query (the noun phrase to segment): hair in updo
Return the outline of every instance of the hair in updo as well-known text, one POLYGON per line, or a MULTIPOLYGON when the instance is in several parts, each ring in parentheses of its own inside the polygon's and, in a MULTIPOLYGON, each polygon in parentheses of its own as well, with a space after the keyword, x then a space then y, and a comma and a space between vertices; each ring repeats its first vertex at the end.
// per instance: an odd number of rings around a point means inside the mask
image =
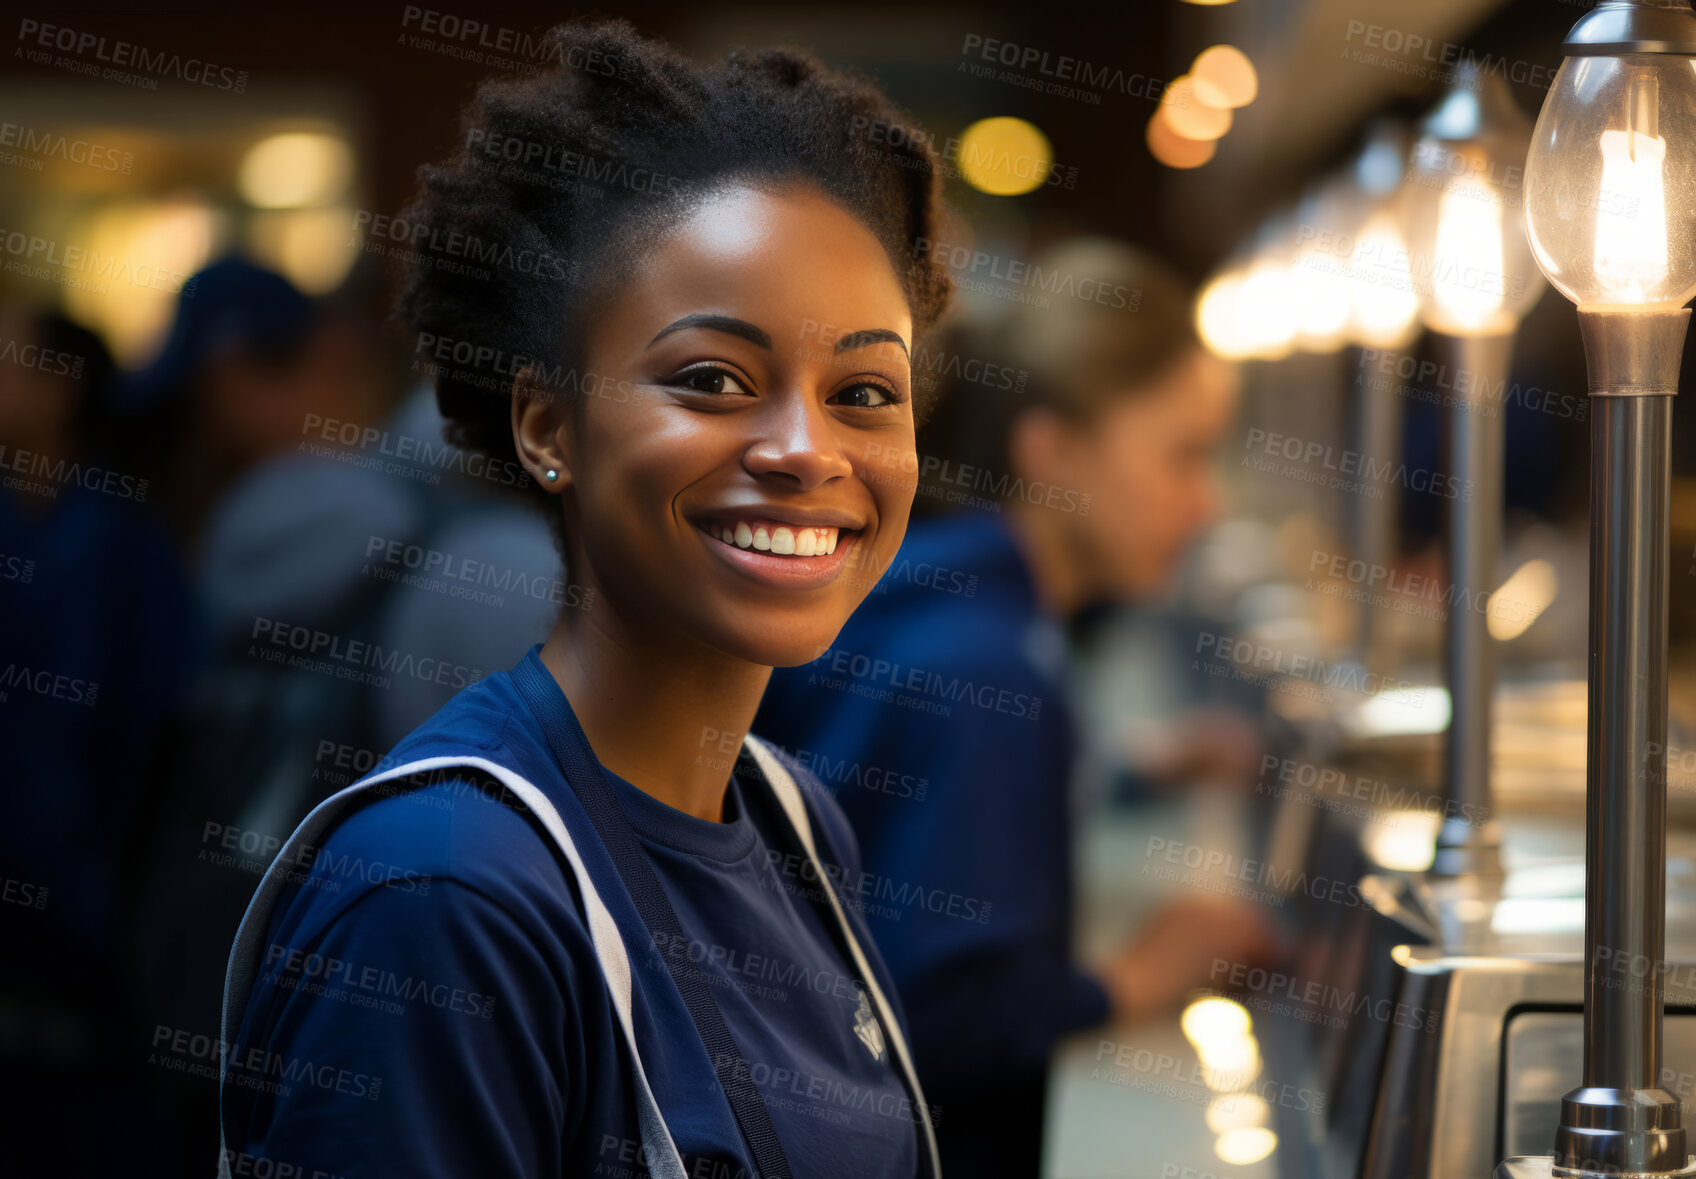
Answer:
POLYGON ((420 193, 389 234, 406 245, 411 262, 400 304, 432 365, 449 441, 501 460, 516 460, 509 419, 514 374, 528 363, 542 376, 542 389, 569 397, 582 391, 585 312, 623 278, 643 247, 717 189, 735 181, 780 189, 796 182, 811 184, 863 222, 882 242, 906 294, 917 334, 933 326, 947 304, 952 284, 930 250, 943 218, 939 167, 928 141, 871 83, 792 48, 736 52, 712 67, 692 62, 661 41, 640 37, 626 20, 563 24, 548 33, 541 46, 554 67, 541 74, 486 82, 465 112, 459 149, 449 161, 421 169, 420 193))

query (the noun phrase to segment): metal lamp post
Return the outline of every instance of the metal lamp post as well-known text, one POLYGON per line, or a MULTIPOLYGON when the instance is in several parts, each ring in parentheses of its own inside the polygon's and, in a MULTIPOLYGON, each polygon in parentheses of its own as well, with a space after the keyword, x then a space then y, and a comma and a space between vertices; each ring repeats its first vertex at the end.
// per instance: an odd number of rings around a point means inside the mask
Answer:
POLYGON ((1576 304, 1586 352, 1592 408, 1584 1052, 1582 1083, 1563 1097, 1553 1159, 1509 1159, 1498 1176, 1695 1175, 1677 1098, 1660 1086, 1666 863, 1667 614, 1670 482, 1669 426, 1696 275, 1696 15, 1684 0, 1607 0, 1575 24, 1564 45, 1566 57, 1537 122, 1526 167, 1527 225, 1534 253, 1549 281, 1576 304), (1635 967, 1623 978, 1608 966, 1622 957, 1635 967))
POLYGON ((1421 304, 1421 316, 1450 380, 1450 463, 1467 495, 1455 495, 1448 503, 1448 573, 1453 589, 1447 636, 1447 666, 1452 708, 1444 762, 1449 811, 1438 833, 1433 870, 1438 875, 1498 875, 1500 870, 1500 824, 1492 817, 1491 750, 1496 653, 1486 614, 1496 585, 1503 507, 1503 405, 1492 401, 1508 379, 1514 336, 1520 321, 1545 289, 1524 231, 1522 168, 1531 131, 1531 121, 1517 108, 1505 80, 1467 63, 1457 69, 1451 87, 1421 126, 1404 185, 1413 275, 1421 304))
MULTIPOLYGON (((1368 371, 1368 358, 1376 354, 1391 358, 1379 371, 1394 373, 1417 331, 1415 308, 1401 309, 1392 302, 1371 309, 1360 305, 1360 295, 1370 299, 1375 292, 1356 289, 1350 333, 1361 351, 1356 355, 1358 396, 1354 449, 1368 460, 1392 469, 1401 454, 1404 412, 1402 397, 1391 381, 1374 379, 1368 371)), ((1399 120, 1378 119, 1368 130, 1366 141, 1350 167, 1351 181, 1362 206, 1354 221, 1363 228, 1374 214, 1383 214, 1401 189, 1409 152, 1410 131, 1399 120)), ((1381 497, 1361 496, 1356 499, 1352 532, 1353 552, 1369 569, 1388 568, 1394 561, 1399 500, 1392 485, 1381 497)), ((1366 670, 1381 677, 1390 673, 1393 654, 1380 611, 1368 602, 1361 605, 1358 645, 1366 670)))

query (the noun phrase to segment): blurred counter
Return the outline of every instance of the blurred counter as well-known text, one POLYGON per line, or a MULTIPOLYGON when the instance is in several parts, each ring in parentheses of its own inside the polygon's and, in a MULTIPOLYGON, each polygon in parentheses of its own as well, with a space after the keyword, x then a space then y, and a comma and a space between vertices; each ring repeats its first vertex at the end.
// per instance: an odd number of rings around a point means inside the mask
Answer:
MULTIPOLYGON (((1257 1089, 1269 1080, 1257 1066, 1219 1068, 1204 1061, 1174 1016, 1095 1029, 1064 1041, 1051 1064, 1047 1104, 1043 1175, 1051 1179, 1144 1179, 1268 1179, 1277 1173, 1272 1158, 1254 1162, 1226 1162, 1226 1158, 1265 1155, 1270 1115, 1257 1089)), ((1147 911, 1164 899, 1225 874, 1188 874, 1176 881, 1161 874, 1161 848, 1174 845, 1216 848, 1241 862, 1255 844, 1250 811, 1238 800, 1200 791, 1187 799, 1104 814, 1080 831, 1078 846, 1078 944, 1086 961, 1103 957, 1129 937, 1147 911)))

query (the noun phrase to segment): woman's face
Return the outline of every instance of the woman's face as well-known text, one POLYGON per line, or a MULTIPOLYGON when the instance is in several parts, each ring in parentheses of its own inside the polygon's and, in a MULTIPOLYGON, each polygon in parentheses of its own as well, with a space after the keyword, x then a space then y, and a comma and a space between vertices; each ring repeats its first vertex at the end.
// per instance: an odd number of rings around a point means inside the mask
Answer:
POLYGON ((638 261, 634 275, 598 310, 588 329, 581 409, 561 416, 563 508, 577 561, 574 577, 593 584, 628 624, 694 639, 758 665, 807 663, 829 647, 874 580, 855 571, 886 568, 902 541, 916 484, 911 384, 912 319, 887 251, 860 221, 810 188, 779 194, 734 186, 709 199, 638 261))
POLYGON ((1091 546, 1102 555, 1108 591, 1130 596, 1160 592, 1173 577, 1189 544, 1217 517, 1221 501, 1215 469, 1216 454, 1234 418, 1240 380, 1233 366, 1208 352, 1198 349, 1139 398, 1127 399, 1102 413, 1086 451, 1087 471, 1103 486, 1096 504, 1137 504, 1136 511, 1104 512, 1095 520, 1091 546))
POLYGON ((1116 599, 1136 599, 1162 592, 1174 576, 1189 545, 1217 516, 1221 499, 1214 467, 1217 453, 1234 417, 1240 380, 1233 366, 1198 348, 1134 395, 1116 399, 1080 426, 1059 426, 1053 444, 1041 450, 1042 478, 1055 486, 1068 487, 1091 496, 1091 511, 1055 517, 1093 595, 1116 599))

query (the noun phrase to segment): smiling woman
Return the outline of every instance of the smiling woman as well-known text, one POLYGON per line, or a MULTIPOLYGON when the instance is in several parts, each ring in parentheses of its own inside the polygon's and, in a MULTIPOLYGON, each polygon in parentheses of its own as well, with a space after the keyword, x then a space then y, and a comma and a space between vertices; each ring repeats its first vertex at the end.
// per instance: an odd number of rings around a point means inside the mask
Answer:
POLYGON ((912 349, 944 309, 950 287, 920 243, 938 235, 938 171, 922 136, 868 135, 907 121, 870 85, 789 50, 746 53, 705 69, 616 23, 563 26, 550 36, 554 72, 485 86, 469 111, 458 156, 423 173, 405 310, 436 355, 467 359, 438 371, 438 398, 458 443, 526 466, 589 608, 568 611, 524 661, 465 690, 362 780, 308 815, 262 882, 230 956, 223 1029, 222 1169, 232 1175, 284 1167, 341 1175, 936 1175, 934 1134, 889 976, 844 885, 862 875, 853 838, 832 798, 797 762, 746 734, 773 667, 807 662, 826 649, 902 542, 914 490, 912 349))

